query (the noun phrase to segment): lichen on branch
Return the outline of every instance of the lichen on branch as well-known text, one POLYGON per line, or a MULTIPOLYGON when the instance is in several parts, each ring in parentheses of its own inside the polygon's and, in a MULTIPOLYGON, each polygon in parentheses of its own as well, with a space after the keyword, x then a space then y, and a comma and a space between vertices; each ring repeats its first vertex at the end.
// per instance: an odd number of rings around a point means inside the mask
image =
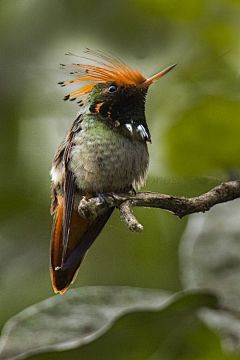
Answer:
POLYGON ((78 209, 81 216, 85 218, 95 217, 101 214, 107 206, 110 207, 117 207, 120 212, 120 216, 130 230, 134 232, 142 232, 143 226, 138 221, 132 213, 132 208, 137 207, 158 208, 168 210, 180 218, 193 213, 205 212, 215 205, 236 199, 240 197, 240 181, 237 180, 223 183, 207 192, 197 197, 188 198, 181 196, 174 196, 152 192, 138 192, 137 194, 129 193, 106 193, 99 197, 89 199, 83 198, 80 203, 78 209))

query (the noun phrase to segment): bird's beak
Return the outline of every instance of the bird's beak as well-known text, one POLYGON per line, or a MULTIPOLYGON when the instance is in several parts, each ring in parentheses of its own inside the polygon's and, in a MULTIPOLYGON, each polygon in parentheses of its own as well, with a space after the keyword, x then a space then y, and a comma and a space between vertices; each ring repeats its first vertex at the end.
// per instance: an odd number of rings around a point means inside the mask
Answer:
POLYGON ((163 76, 175 67, 178 64, 174 64, 170 66, 158 73, 154 75, 146 80, 141 85, 141 87, 149 87, 153 82, 154 81, 158 80, 159 78, 163 76))

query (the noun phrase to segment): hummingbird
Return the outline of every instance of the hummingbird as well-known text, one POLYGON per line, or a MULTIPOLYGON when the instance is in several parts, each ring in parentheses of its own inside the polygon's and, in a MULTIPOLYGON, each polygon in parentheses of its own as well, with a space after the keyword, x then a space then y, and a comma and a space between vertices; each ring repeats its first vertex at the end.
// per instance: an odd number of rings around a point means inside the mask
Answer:
POLYGON ((139 188, 144 185, 149 165, 148 143, 151 143, 151 136, 147 124, 145 114, 145 101, 148 89, 151 84, 171 70, 176 64, 170 66, 153 76, 148 78, 139 71, 131 68, 114 55, 88 49, 84 52, 91 57, 80 57, 91 64, 84 64, 80 63, 68 65, 60 64, 65 68, 72 68, 76 70, 70 74, 78 75, 77 79, 62 82, 58 83, 62 86, 77 83, 90 82, 68 95, 63 99, 72 101, 77 99, 80 106, 80 110, 77 115, 68 134, 59 146, 54 157, 51 170, 51 213, 54 217, 51 236, 50 257, 50 270, 54 292, 64 293, 75 279, 81 264, 86 255, 88 250, 103 228, 113 211, 115 207, 106 207, 101 215, 87 220, 78 214, 78 206, 83 196, 87 199, 98 196, 102 199, 105 193, 116 193, 133 191, 136 186, 139 188))

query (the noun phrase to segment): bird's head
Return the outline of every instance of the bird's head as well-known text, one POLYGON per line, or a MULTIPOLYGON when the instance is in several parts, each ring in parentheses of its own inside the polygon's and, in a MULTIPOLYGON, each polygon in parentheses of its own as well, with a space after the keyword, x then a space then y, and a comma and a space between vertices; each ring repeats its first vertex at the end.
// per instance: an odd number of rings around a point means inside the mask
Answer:
MULTIPOLYGON (((64 100, 74 100, 79 99, 78 103, 82 105, 86 104, 90 112, 97 115, 98 114, 103 118, 108 118, 116 124, 124 126, 131 134, 134 130, 139 132, 142 138, 150 141, 150 136, 145 117, 145 100, 148 89, 151 84, 171 70, 176 64, 169 67, 149 78, 145 76, 139 71, 131 68, 117 58, 111 55, 107 55, 99 51, 92 51, 88 49, 85 52, 99 58, 100 60, 85 58, 92 61, 94 65, 79 64, 63 65, 65 67, 69 67, 78 69, 71 73, 80 76, 80 78, 59 83, 62 87, 71 84, 91 81, 91 83, 83 86, 79 89, 65 96, 64 100)), ((67 55, 74 55, 69 53, 67 55)))

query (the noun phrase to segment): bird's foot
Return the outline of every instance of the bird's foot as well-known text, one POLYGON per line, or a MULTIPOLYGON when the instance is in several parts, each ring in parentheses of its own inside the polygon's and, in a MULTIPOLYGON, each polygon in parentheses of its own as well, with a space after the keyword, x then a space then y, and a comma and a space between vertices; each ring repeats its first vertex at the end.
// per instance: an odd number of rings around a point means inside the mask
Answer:
POLYGON ((105 195, 101 193, 97 193, 97 196, 101 202, 104 207, 109 208, 109 204, 105 196, 103 196, 105 195))
POLYGON ((136 196, 137 193, 133 186, 131 186, 131 188, 129 192, 134 195, 136 196))

